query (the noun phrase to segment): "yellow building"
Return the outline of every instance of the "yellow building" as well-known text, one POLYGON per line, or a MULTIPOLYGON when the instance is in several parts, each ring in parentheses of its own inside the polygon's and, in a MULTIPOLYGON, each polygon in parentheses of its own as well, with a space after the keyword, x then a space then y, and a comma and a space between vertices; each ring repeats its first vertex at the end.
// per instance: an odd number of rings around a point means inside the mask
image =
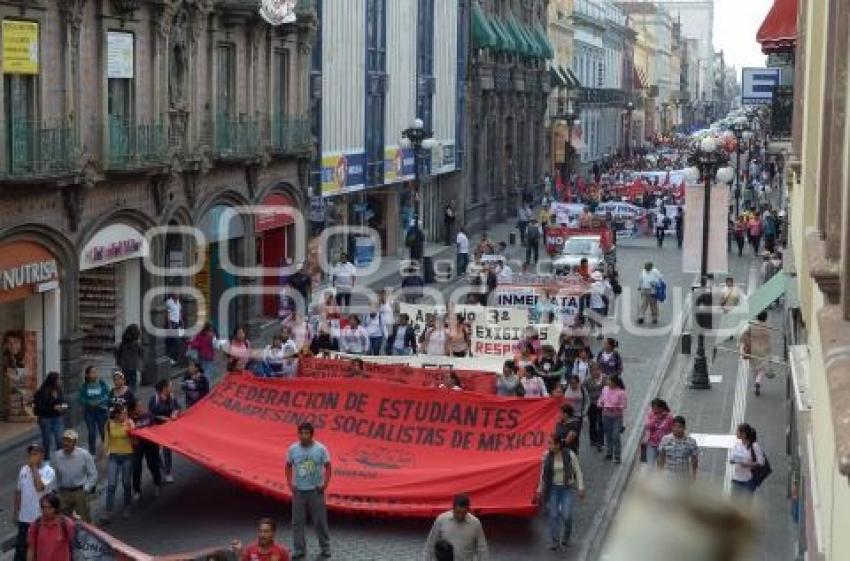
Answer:
POLYGON ((552 79, 552 88, 549 99, 548 126, 548 134, 550 145, 550 169, 553 177, 570 172, 563 169, 567 148, 568 127, 562 117, 577 110, 571 100, 575 98, 580 85, 570 67, 573 54, 574 31, 571 22, 573 10, 573 0, 551 0, 548 9, 548 35, 555 52, 554 59, 550 61, 550 75, 552 79))
MULTIPOLYGON (((850 160, 850 100, 847 74, 850 0, 777 0, 758 35, 764 51, 774 56, 782 55, 783 44, 790 54, 796 48, 794 77, 794 111, 791 138, 785 147, 788 161, 788 245, 786 264, 791 277, 788 299, 789 315, 789 356, 794 390, 791 406, 792 452, 800 461, 791 495, 800 499, 800 543, 804 553, 798 559, 846 561, 850 558, 850 344, 850 160)), ((769 149, 775 153, 783 150, 782 143, 774 143, 769 149)), ((774 104, 774 121, 783 112, 774 104)))
POLYGON ((643 101, 638 104, 633 116, 633 124, 635 133, 643 140, 653 137, 657 133, 655 104, 658 94, 658 79, 656 69, 656 39, 645 19, 633 13, 630 16, 630 25, 637 35, 634 48, 634 67, 641 86, 643 101))

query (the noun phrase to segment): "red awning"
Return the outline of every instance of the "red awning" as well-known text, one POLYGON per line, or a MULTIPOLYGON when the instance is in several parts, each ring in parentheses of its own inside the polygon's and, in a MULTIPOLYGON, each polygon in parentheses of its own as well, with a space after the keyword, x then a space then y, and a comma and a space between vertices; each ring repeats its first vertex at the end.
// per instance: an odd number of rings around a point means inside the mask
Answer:
POLYGON ((762 23, 757 34, 757 40, 762 46, 762 50, 764 54, 793 50, 798 36, 798 8, 799 0, 774 0, 773 6, 762 23))

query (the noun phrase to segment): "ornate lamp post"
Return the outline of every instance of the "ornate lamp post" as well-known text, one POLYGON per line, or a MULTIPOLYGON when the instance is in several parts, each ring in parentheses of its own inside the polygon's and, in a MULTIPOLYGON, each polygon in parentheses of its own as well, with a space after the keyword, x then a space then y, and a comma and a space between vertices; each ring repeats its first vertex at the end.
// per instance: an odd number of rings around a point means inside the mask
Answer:
POLYGON ((564 113, 557 115, 555 119, 564 121, 567 127, 567 134, 565 143, 564 160, 561 165, 561 174, 562 184, 568 187, 571 174, 571 165, 573 148, 571 142, 572 132, 573 128, 581 124, 574 106, 572 99, 568 99, 564 113))
POLYGON ((705 330, 711 328, 710 315, 697 311, 696 307, 711 306, 711 294, 709 286, 708 258, 710 239, 711 201, 711 187, 714 179, 721 183, 730 183, 733 173, 730 167, 725 167, 728 157, 713 137, 707 137, 694 145, 689 157, 691 167, 686 170, 686 176, 692 184, 701 179, 704 183, 704 211, 702 225, 702 247, 700 273, 700 289, 695 308, 695 316, 699 329, 697 347, 691 381, 691 387, 695 389, 710 389, 710 383, 705 346, 705 330))
POLYGON ((731 129, 736 139, 736 159, 735 182, 735 216, 740 216, 740 210, 741 188, 740 184, 741 170, 741 156, 745 150, 744 141, 748 141, 752 134, 746 118, 740 117, 732 124, 731 129))
MULTIPOLYGON (((418 189, 420 192, 424 182, 427 181, 428 174, 426 153, 430 152, 437 144, 432 132, 424 127, 424 121, 420 118, 415 118, 410 127, 401 132, 401 138, 399 143, 402 149, 413 149, 415 160, 415 181, 418 189)), ((414 204, 414 212, 413 219, 418 221, 418 205, 414 204)))

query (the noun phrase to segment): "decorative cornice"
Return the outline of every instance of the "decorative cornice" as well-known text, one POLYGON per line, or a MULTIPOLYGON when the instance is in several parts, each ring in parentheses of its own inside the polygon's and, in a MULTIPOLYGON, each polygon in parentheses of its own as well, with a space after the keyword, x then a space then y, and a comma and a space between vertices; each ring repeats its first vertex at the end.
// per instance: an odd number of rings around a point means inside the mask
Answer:
POLYGON ((805 242, 805 254, 808 261, 808 266, 810 274, 817 284, 829 304, 839 304, 841 292, 840 275, 840 263, 826 258, 826 243, 821 232, 810 228, 806 233, 805 242))

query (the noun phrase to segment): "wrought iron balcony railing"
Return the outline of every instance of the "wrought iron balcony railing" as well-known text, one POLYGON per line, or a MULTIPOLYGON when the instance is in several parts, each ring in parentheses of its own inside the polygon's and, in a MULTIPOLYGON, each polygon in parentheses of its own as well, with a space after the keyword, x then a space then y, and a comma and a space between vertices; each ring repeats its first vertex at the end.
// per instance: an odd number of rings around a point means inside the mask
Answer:
POLYGON ((220 158, 241 158, 246 159, 258 157, 260 153, 260 133, 259 118, 246 115, 234 116, 223 114, 219 114, 215 122, 215 147, 216 155, 220 158))
POLYGON ((308 118, 288 115, 280 116, 271 117, 271 153, 279 155, 293 155, 308 152, 311 148, 312 143, 310 122, 308 118))
POLYGON ((13 119, 2 123, 2 135, 3 149, 0 155, 0 179, 9 179, 26 180, 65 175, 76 170, 76 142, 73 128, 69 120, 45 121, 37 121, 22 119, 13 119))
POLYGON ((167 161, 168 151, 167 133, 165 125, 161 122, 138 123, 110 116, 107 126, 108 143, 104 158, 105 169, 114 171, 142 169, 164 165, 167 161))

